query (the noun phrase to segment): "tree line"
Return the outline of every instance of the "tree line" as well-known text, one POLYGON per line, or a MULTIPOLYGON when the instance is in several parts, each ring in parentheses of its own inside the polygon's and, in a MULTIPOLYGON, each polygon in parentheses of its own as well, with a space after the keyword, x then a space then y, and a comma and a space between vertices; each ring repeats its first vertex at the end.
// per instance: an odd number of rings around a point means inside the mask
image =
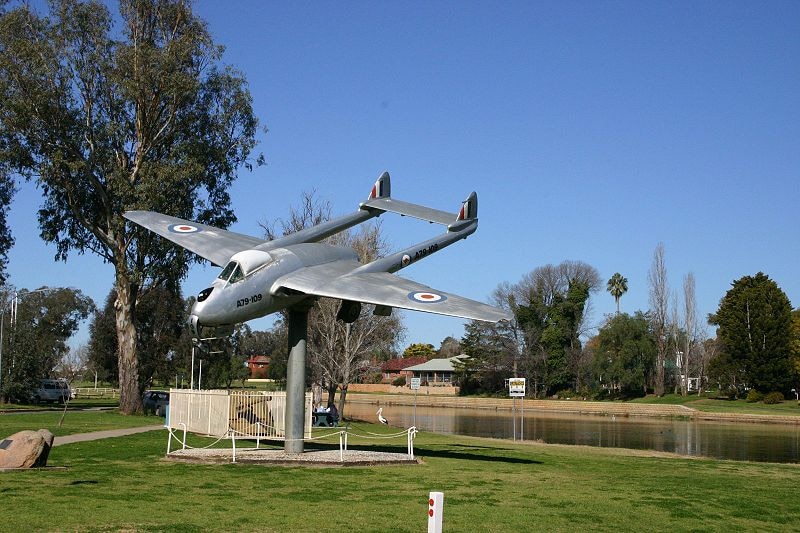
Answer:
POLYGON ((532 397, 576 397, 602 399, 627 398, 651 394, 702 392, 712 389, 730 397, 740 397, 751 390, 761 394, 776 392, 786 396, 792 388, 800 390, 800 309, 793 311, 787 295, 764 273, 738 278, 720 302, 718 310, 703 320, 697 313, 694 276, 691 272, 683 278, 683 304, 679 309, 677 296, 668 288, 664 247, 658 244, 648 276, 650 308, 630 314, 619 312, 619 300, 627 291, 627 278, 616 272, 605 285, 617 304, 617 313, 607 316, 595 335, 590 335, 585 321, 591 293, 599 292, 599 275, 594 268, 582 262, 568 262, 536 268, 515 284, 500 284, 493 297, 496 304, 511 310, 515 319, 510 323, 494 325, 473 322, 467 325, 461 345, 470 358, 458 364, 458 377, 464 393, 503 394, 507 377, 526 377, 532 397), (710 338, 705 325, 716 326, 716 335, 710 338))
POLYGON ((48 4, 48 13, 42 15, 26 2, 9 9, 6 2, 0 3, 0 141, 0 275, 4 272, 8 250, 13 243, 5 218, 17 181, 34 182, 44 195, 38 218, 42 240, 55 246, 57 260, 66 260, 71 253, 93 252, 115 269, 114 305, 120 409, 124 413, 140 412, 145 379, 140 374, 137 303, 151 291, 178 283, 195 257, 125 222, 122 215, 129 210, 151 210, 224 228, 236 221, 228 190, 240 169, 264 162, 261 156, 251 159, 258 126, 244 75, 221 61, 223 48, 214 42, 205 22, 193 13, 191 3, 178 0, 120 0, 116 16, 99 0, 57 0, 48 4))

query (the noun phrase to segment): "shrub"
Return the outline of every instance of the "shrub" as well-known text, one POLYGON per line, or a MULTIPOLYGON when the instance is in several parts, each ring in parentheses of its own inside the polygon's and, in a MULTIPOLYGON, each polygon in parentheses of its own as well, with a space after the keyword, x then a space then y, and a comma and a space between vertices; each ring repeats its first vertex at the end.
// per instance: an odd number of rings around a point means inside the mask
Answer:
POLYGON ((764 397, 763 394, 762 394, 755 389, 750 389, 747 394, 746 401, 749 403, 753 403, 761 401, 764 397))
POLYGON ((763 401, 764 404, 777 404, 783 402, 784 398, 783 394, 780 392, 770 392, 764 396, 763 401))
POLYGON ((406 376, 402 375, 392 381, 392 385, 395 386, 405 386, 406 384, 406 376))

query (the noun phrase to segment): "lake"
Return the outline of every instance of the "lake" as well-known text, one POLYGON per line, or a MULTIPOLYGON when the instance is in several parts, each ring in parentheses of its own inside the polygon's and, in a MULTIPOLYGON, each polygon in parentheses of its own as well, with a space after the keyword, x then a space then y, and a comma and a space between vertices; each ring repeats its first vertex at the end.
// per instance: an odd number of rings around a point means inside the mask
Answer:
MULTIPOLYGON (((524 418, 524 439, 552 443, 662 451, 691 456, 703 456, 721 459, 791 463, 800 463, 800 425, 736 423, 708 421, 693 421, 665 418, 619 417, 557 413, 526 410, 524 418)), ((434 407, 416 407, 416 425, 420 430, 440 433, 499 438, 512 440, 516 428, 516 438, 520 439, 521 431, 520 411, 513 418, 512 411, 434 407)), ((414 406, 383 406, 383 414, 392 426, 407 427, 415 425, 414 406)), ((347 403, 346 416, 376 422, 377 404, 347 403)))

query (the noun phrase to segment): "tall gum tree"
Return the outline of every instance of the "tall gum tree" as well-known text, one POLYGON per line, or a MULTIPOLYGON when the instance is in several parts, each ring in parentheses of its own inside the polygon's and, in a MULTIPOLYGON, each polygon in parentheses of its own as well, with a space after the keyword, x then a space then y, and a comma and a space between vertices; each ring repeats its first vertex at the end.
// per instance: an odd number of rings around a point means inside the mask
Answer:
POLYGON ((38 214, 42 239, 56 245, 56 259, 66 260, 70 251, 95 253, 115 268, 115 317, 119 354, 120 410, 127 414, 141 411, 135 320, 136 300, 151 287, 183 278, 193 258, 146 232, 126 226, 122 213, 135 209, 153 210, 226 228, 235 220, 227 190, 254 148, 257 125, 245 79, 239 72, 219 64, 223 48, 214 44, 205 23, 194 15, 189 2, 169 0, 121 0, 118 18, 113 18, 104 4, 97 1, 58 0, 51 3, 49 15, 42 17, 25 4, 0 13, 0 178, 15 176, 35 181, 45 197, 38 214))

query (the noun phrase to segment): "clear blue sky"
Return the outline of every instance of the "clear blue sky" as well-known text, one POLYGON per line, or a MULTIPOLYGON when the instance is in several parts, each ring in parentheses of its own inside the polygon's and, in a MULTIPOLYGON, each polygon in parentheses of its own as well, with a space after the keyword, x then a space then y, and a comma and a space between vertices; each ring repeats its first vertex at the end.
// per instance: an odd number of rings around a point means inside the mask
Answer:
MULTIPOLYGON (((762 271, 776 281, 797 308, 800 304, 798 201, 800 194, 800 2, 322 2, 200 1, 196 7, 218 42, 228 47, 223 60, 246 73, 258 117, 269 130, 260 146, 269 165, 242 174, 231 192, 240 232, 261 235, 257 222, 284 216, 304 191, 313 189, 340 214, 354 210, 382 170, 392 173, 394 197, 454 211, 471 190, 478 191, 480 226, 476 234, 401 273, 436 288, 485 301, 499 282, 515 282, 535 267, 572 258, 595 266, 605 281, 617 270, 629 279, 629 290, 620 303, 627 312, 648 308, 647 274, 656 244, 664 242, 670 285, 680 292, 684 274, 694 271, 700 313, 713 312, 733 280, 762 271)), ((102 304, 113 280, 113 269, 94 256, 72 256, 68 263, 53 263, 54 250, 40 241, 35 217, 40 193, 23 184, 11 210, 10 221, 17 243, 10 255, 9 278, 17 287, 75 286, 102 304)), ((407 342, 428 342, 437 346, 446 335, 462 337, 462 320, 406 312, 407 342)), ((384 215, 387 238, 397 249, 434 235, 441 228, 384 215)), ((184 284, 185 295, 199 292, 218 270, 197 266, 184 284)), ((594 325, 614 310, 614 299, 605 290, 592 296, 594 325)), ((85 342, 85 331, 73 342, 85 342)))

